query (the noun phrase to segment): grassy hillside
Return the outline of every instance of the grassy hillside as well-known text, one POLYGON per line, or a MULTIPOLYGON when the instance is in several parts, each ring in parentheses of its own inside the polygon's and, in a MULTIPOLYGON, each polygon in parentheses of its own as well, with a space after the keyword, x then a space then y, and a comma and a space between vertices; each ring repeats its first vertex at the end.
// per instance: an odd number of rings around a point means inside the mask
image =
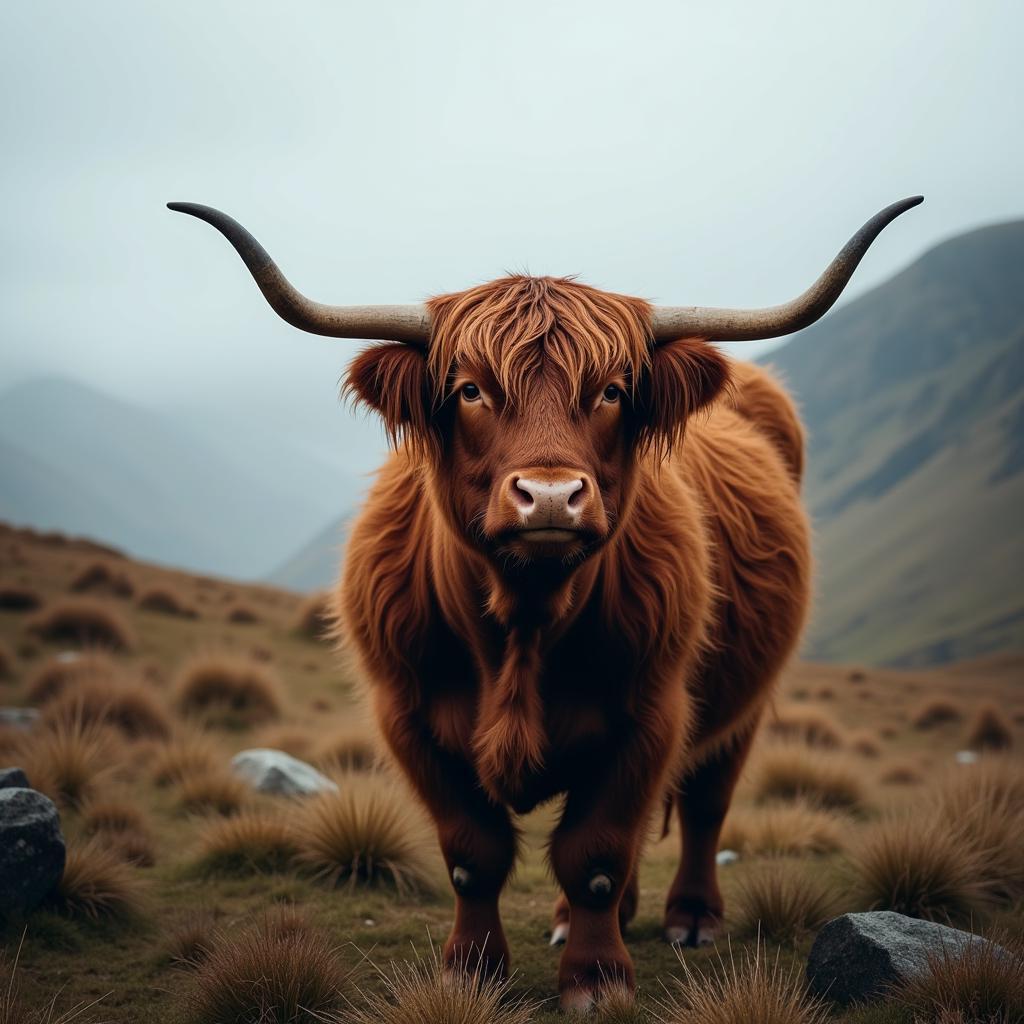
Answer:
MULTIPOLYGON (((77 875, 65 879, 63 896, 48 908, 0 927, 0 1000, 25 927, 17 978, 24 1006, 41 1009, 56 995, 58 1014, 77 1002, 100 1001, 78 1020, 119 1024, 241 1024, 259 1019, 253 991, 267 964, 233 963, 231 956, 258 936, 272 969, 307 982, 328 979, 325 998, 343 1024, 375 994, 389 1000, 386 976, 445 939, 453 905, 432 837, 420 831, 418 810, 387 770, 368 770, 364 750, 374 742, 360 711, 357 682, 292 592, 167 570, 128 560, 94 545, 0 527, 0 705, 35 705, 44 717, 30 734, 0 727, 0 765, 19 763, 58 801, 77 875), (382 840, 330 802, 320 806, 332 827, 333 873, 317 875, 308 862, 314 804, 251 794, 227 773, 232 753, 259 744, 288 750, 332 773, 347 794, 393 813, 389 827, 391 864, 417 868, 420 882, 399 890, 384 871, 352 871, 353 856, 380 855, 382 840), (127 649, 105 656, 95 638, 48 639, 36 623, 70 598, 97 606, 122 630, 127 649), (194 707, 196 660, 243 669, 257 683, 229 706, 194 707), (203 1016, 196 1008, 211 990, 221 1000, 236 995, 236 1011, 203 1016), (9 608, 11 591, 36 597, 36 611, 9 608), (90 656, 69 662, 70 649, 90 656)), ((794 971, 790 988, 800 993, 803 961, 822 913, 893 904, 885 885, 936 901, 928 912, 969 924, 982 934, 1021 930, 1020 832, 1009 806, 989 807, 968 789, 976 814, 949 824, 935 817, 937 804, 994 773, 1018 802, 1024 790, 1024 693, 1020 691, 1021 659, 1004 655, 942 670, 906 671, 800 664, 790 669, 741 787, 722 842, 742 853, 739 862, 722 870, 732 955, 739 964, 755 954, 758 925, 768 938, 760 956, 794 971), (908 815, 916 830, 930 828, 927 850, 904 839, 879 867, 863 851, 884 832, 887 814, 908 815), (969 768, 954 766, 953 751, 994 741, 1012 744, 969 768), (983 864, 965 843, 984 821, 991 827, 983 864), (785 895, 771 911, 759 902, 781 876, 785 895), (986 704, 996 724, 977 734, 974 721, 986 704), (982 886, 1012 885, 1012 899, 982 886)), ((546 943, 555 891, 542 855, 555 808, 545 808, 523 820, 524 858, 502 904, 516 971, 511 992, 540 1005, 511 1022, 542 1024, 566 1019, 552 1010, 557 952, 546 943)), ((676 827, 666 839, 652 838, 641 870, 640 913, 626 936, 641 986, 640 1004, 598 1024, 677 1024, 691 1019, 655 1006, 685 973, 660 935, 662 903, 679 855, 676 827)), ((891 1002, 869 1010, 828 1011, 825 1018, 857 1024, 912 1024, 910 1010, 891 1002)), ((408 1016, 395 1022, 498 1021, 491 1013, 408 1016)), ((714 950, 686 950, 689 967, 714 969, 714 950)), ((455 990, 429 978, 424 990, 448 1006, 455 990)))
POLYGON ((1024 649, 1024 591, 1019 584, 1024 548, 1018 513, 1024 501, 1024 221, 976 230, 940 245, 896 277, 802 333, 770 357, 800 401, 810 440, 806 493, 818 528, 819 601, 807 648, 808 656, 900 664, 935 663, 1006 648, 1024 649))

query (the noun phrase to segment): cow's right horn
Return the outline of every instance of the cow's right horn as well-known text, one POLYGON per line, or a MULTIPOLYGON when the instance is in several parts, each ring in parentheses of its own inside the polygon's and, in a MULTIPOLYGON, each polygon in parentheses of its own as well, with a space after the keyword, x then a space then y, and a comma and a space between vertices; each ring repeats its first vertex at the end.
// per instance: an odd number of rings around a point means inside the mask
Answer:
POLYGON ((419 346, 426 346, 430 333, 430 320, 427 308, 423 304, 360 306, 333 306, 311 301, 292 286, 260 243, 240 224, 225 213, 207 206, 190 203, 173 202, 167 204, 169 209, 191 215, 209 223, 223 234, 239 254, 269 304, 284 320, 303 331, 325 336, 334 337, 400 341, 419 346))

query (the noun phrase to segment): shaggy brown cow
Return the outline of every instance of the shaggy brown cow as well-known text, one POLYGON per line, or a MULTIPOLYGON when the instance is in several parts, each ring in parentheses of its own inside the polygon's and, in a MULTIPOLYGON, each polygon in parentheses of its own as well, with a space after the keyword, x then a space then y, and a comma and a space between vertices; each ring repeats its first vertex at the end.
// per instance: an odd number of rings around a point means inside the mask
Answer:
POLYGON ((603 984, 634 981, 621 930, 637 908, 637 861, 647 823, 666 797, 679 808, 683 855, 665 904, 665 937, 694 945, 711 939, 724 911, 714 869, 717 840, 740 769, 778 673, 797 643, 808 605, 810 574, 808 528, 799 493, 804 443, 797 413, 782 389, 763 369, 730 361, 708 341, 774 336, 807 326, 833 303, 877 232, 917 199, 885 209, 859 232, 810 291, 789 305, 769 310, 654 309, 642 300, 597 291, 567 279, 510 277, 416 307, 324 307, 296 293, 247 231, 219 212, 182 203, 172 207, 208 220, 234 244, 274 308, 294 325, 326 335, 391 338, 362 352, 350 366, 346 390, 380 414, 396 446, 352 531, 338 601, 347 636, 361 660, 384 737, 435 821, 456 897, 455 923, 444 952, 447 961, 504 970, 510 961, 497 903, 516 856, 514 815, 564 793, 564 810, 550 840, 550 863, 563 892, 555 911, 553 942, 566 941, 558 974, 563 1007, 589 1007, 603 984))

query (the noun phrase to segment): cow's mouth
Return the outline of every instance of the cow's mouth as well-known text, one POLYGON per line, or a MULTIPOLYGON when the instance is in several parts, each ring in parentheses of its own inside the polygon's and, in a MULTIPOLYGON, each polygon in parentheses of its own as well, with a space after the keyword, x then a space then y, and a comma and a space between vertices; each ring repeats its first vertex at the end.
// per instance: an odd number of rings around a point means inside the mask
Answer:
POLYGON ((579 530, 551 527, 533 528, 516 531, 514 536, 518 539, 531 543, 567 543, 583 540, 583 535, 579 530))

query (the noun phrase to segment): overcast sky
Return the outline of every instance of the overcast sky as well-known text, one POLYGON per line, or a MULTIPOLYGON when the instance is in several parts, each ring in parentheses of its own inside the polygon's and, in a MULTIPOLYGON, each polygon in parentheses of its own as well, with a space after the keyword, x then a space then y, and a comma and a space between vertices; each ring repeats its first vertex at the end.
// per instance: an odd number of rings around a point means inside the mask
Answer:
POLYGON ((3 3, 0 15, 0 182, 3 198, 0 291, 0 384, 42 372, 62 371, 150 405, 212 407, 228 397, 252 408, 333 405, 336 381, 355 344, 301 336, 270 314, 229 246, 208 226, 165 210, 172 198, 216 205, 247 224, 302 290, 329 303, 412 302, 513 271, 578 275, 588 283, 676 304, 753 305, 784 301, 807 285, 860 223, 894 199, 923 192, 927 202, 892 225, 871 250, 848 295, 881 281, 935 242, 982 223, 1022 216, 1024 6, 1018 0, 803 2, 479 2, 122 2, 3 3))

